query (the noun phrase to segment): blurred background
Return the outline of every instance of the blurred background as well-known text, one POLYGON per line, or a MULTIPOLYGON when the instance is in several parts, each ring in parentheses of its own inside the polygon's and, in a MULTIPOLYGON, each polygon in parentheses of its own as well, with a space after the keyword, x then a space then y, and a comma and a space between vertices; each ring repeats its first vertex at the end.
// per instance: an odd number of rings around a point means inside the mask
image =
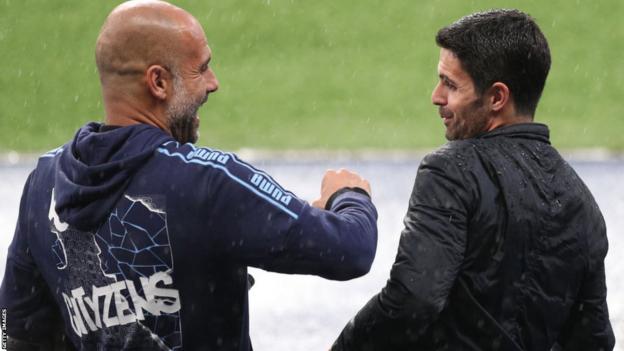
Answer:
MULTIPOLYGON (((173 2, 194 14, 203 25, 214 56, 212 65, 220 82, 220 89, 201 110, 201 144, 224 149, 254 148, 269 149, 427 149, 444 143, 443 125, 430 101, 430 94, 437 80, 436 70, 439 52, 433 37, 438 29, 471 12, 492 8, 518 8, 533 16, 546 34, 552 50, 553 65, 535 120, 550 124, 554 145, 565 148, 603 148, 624 151, 624 120, 621 116, 624 87, 624 2, 619 0, 483 1, 448 0, 396 1, 368 0, 346 1, 324 0, 189 0, 173 2)), ((120 1, 36 0, 0 0, 0 151, 44 151, 65 143, 85 121, 100 120, 103 115, 99 84, 94 61, 94 46, 101 25, 109 12, 120 1)))

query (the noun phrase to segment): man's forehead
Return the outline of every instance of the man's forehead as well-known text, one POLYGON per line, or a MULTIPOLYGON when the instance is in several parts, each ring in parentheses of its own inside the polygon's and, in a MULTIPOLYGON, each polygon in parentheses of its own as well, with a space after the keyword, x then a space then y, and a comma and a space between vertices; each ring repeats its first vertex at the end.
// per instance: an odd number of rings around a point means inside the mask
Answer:
POLYGON ((459 61, 456 56, 453 52, 447 49, 443 48, 440 49, 438 67, 440 68, 449 69, 453 69, 459 62, 459 61))
POLYGON ((198 56, 202 58, 202 59, 206 56, 211 56, 211 51, 208 45, 208 43, 202 28, 196 24, 192 26, 185 26, 181 28, 178 32, 182 46, 190 50, 192 56, 198 56))
POLYGON ((204 61, 210 61, 212 57, 212 51, 207 43, 203 48, 202 59, 204 61))
POLYGON ((439 74, 443 75, 457 79, 471 79, 467 72, 463 68, 460 59, 456 55, 456 54, 449 50, 441 47, 440 52, 440 57, 438 65, 438 70, 439 74))

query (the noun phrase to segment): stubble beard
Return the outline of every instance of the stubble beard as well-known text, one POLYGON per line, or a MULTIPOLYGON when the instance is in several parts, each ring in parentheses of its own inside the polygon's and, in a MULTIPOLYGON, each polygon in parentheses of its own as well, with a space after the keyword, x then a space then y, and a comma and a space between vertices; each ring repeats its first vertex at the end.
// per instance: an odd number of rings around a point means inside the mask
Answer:
MULTIPOLYGON (((453 117, 453 123, 446 129, 445 136, 448 141, 468 139, 476 136, 481 133, 485 132, 488 120, 486 112, 483 108, 484 104, 483 98, 479 97, 469 105, 462 111, 457 111, 460 113, 455 113, 453 117)), ((440 114, 442 114, 444 108, 440 106, 440 114)))
POLYGON ((174 95, 167 110, 167 115, 169 123, 169 128, 174 139, 182 144, 187 143, 196 143, 199 137, 199 122, 197 116, 198 109, 207 101, 207 94, 201 98, 194 98, 188 91, 182 83, 181 78, 175 77, 173 84, 174 95))

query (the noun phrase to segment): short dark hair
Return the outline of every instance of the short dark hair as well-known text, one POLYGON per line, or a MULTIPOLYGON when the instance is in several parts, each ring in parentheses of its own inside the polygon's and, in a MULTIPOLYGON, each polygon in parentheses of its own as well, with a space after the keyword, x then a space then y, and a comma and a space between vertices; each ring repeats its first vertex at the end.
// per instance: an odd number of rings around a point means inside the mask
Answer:
POLYGON ((452 24, 439 30, 436 36, 436 42, 440 47, 451 51, 458 57, 464 70, 470 75, 480 96, 495 82, 502 82, 508 86, 518 113, 533 116, 542 93, 551 63, 550 50, 546 39, 536 23, 529 15, 517 10, 491 10, 465 16, 452 24))

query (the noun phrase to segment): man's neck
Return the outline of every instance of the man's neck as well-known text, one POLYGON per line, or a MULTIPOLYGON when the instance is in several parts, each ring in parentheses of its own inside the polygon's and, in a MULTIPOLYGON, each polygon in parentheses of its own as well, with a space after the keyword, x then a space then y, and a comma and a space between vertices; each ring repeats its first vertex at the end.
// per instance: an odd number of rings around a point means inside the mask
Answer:
POLYGON ((505 115, 501 115, 495 116, 490 119, 486 129, 486 131, 490 131, 502 127, 515 124, 529 123, 533 123, 533 117, 531 116, 516 114, 509 114, 505 115))
POLYGON ((133 106, 116 104, 105 104, 105 125, 126 126, 140 124, 145 124, 154 126, 170 134, 170 129, 166 123, 154 113, 145 109, 137 108, 133 106))

